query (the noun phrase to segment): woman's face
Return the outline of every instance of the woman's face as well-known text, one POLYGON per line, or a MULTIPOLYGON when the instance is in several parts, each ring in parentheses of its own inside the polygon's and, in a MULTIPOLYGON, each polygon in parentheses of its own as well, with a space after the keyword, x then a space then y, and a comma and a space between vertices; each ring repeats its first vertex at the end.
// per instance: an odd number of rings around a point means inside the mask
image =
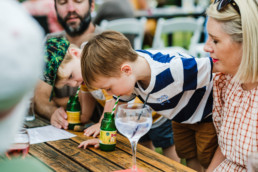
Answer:
POLYGON ((224 31, 222 27, 222 23, 210 17, 209 18, 207 24, 207 28, 209 36, 209 37, 204 47, 205 51, 210 53, 210 57, 213 59, 214 67, 214 72, 221 72, 225 74, 235 75, 241 62, 242 56, 242 43, 236 42, 233 41, 230 36, 224 31))

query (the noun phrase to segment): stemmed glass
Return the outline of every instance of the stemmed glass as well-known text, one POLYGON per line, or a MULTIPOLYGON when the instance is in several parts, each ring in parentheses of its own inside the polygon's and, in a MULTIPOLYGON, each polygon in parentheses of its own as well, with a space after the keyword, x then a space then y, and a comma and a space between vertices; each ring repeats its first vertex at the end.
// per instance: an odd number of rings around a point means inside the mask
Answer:
POLYGON ((116 129, 117 128, 119 132, 128 138, 131 144, 132 150, 132 161, 133 159, 132 166, 132 171, 137 171, 136 156, 136 154, 137 144, 140 138, 150 130, 152 123, 152 114, 151 109, 148 105, 144 105, 139 103, 131 103, 127 104, 119 105, 118 108, 115 118, 116 129))
POLYGON ((22 128, 16 133, 13 144, 10 147, 6 153, 6 157, 7 155, 8 159, 11 159, 13 157, 20 157, 25 158, 29 151, 29 135, 26 129, 24 128, 22 128))

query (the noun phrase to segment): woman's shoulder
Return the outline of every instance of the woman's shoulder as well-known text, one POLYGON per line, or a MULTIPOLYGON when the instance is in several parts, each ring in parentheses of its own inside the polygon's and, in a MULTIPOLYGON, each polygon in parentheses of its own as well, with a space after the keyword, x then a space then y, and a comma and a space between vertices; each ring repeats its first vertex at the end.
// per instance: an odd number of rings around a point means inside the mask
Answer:
POLYGON ((232 80, 232 76, 226 74, 220 73, 216 73, 213 78, 214 87, 218 87, 220 88, 224 87, 232 80))

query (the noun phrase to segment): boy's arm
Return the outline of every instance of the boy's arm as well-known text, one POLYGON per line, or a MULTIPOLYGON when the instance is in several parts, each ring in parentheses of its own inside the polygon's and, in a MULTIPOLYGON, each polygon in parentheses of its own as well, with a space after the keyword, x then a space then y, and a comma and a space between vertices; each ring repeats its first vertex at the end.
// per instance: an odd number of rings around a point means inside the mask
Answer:
POLYGON ((99 139, 91 139, 81 142, 79 146, 77 147, 80 148, 84 148, 85 149, 89 146, 94 146, 94 148, 99 148, 99 139))
POLYGON ((81 92, 80 90, 80 96, 81 112, 81 123, 85 123, 89 122, 90 119, 94 111, 95 105, 96 105, 96 101, 94 97, 92 96, 90 92, 81 92))
POLYGON ((104 117, 104 113, 107 112, 111 112, 114 106, 115 102, 115 100, 113 99, 109 99, 111 100, 106 101, 104 108, 103 113, 99 121, 99 122, 84 130, 84 135, 89 136, 93 135, 93 137, 97 137, 99 135, 100 131, 101 122, 104 117))

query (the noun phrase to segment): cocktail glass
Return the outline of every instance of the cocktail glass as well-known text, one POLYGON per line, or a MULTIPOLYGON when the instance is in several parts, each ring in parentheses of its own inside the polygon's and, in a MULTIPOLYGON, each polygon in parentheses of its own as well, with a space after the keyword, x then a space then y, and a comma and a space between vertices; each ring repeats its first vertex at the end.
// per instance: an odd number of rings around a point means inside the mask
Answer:
POLYGON ((14 141, 6 153, 6 157, 7 155, 8 159, 11 159, 13 157, 18 157, 25 158, 29 151, 29 143, 30 143, 29 139, 29 135, 26 129, 24 127, 17 132, 15 136, 14 141))
POLYGON ((152 112, 151 108, 147 105, 145 105, 138 103, 131 103, 127 104, 119 105, 118 108, 117 112, 115 116, 115 121, 116 127, 120 133, 127 137, 129 140, 131 144, 132 150, 132 171, 137 171, 136 157, 137 145, 138 142, 140 138, 150 130, 152 123, 152 112))

